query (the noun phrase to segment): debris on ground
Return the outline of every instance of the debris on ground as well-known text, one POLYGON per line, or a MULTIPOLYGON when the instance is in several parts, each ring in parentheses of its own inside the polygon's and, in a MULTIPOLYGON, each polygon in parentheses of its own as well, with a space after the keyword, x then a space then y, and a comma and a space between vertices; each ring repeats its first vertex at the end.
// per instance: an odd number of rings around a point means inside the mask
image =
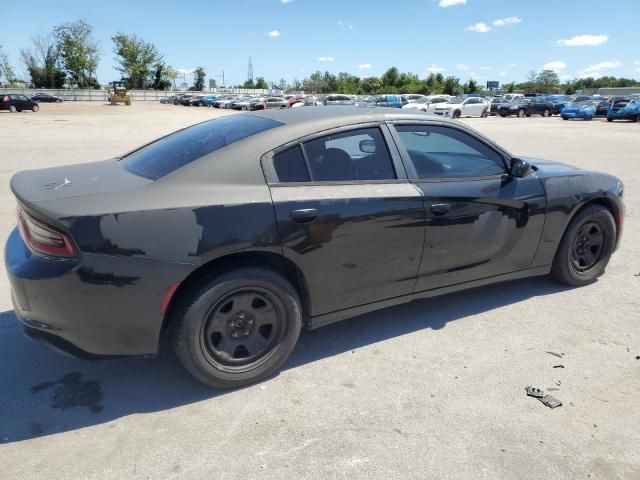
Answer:
POLYGON ((563 369, 565 368, 564 365, 560 364, 558 365, 554 365, 553 368, 563 368, 563 369))
POLYGON ((543 390, 531 386, 527 386, 525 390, 526 390, 527 395, 536 398, 540 398, 544 397, 544 393, 543 390))
POLYGON ((531 386, 527 386, 525 389, 528 396, 530 396, 539 400, 545 405, 552 409, 557 407, 562 406, 562 402, 558 399, 550 395, 545 395, 544 390, 531 386))
POLYGON ((558 399, 550 395, 545 395, 544 397, 539 400, 545 405, 553 409, 557 407, 562 406, 562 402, 558 399))
POLYGON ((563 358, 563 354, 550 351, 545 351, 545 353, 547 353, 551 355, 555 356, 559 358, 563 358))

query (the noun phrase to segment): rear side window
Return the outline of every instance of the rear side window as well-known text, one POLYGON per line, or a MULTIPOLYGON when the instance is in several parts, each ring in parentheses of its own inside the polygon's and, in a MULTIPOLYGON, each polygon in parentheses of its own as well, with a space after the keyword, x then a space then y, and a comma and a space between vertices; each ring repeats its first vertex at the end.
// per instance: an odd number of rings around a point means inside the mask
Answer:
POLYGON ((279 182, 309 182, 309 177, 304 158, 300 146, 298 145, 275 155, 273 159, 274 168, 279 182))
POLYGON ((280 126, 282 123, 271 119, 249 115, 233 115, 195 125, 160 139, 131 153, 122 159, 124 168, 132 173, 152 180, 156 180, 200 158, 226 146, 255 134, 280 126))

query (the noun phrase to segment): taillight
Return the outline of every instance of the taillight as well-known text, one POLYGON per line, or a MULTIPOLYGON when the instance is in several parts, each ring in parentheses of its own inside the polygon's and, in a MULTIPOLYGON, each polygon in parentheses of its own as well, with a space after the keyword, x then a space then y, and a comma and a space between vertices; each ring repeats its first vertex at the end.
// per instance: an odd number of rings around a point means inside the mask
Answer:
POLYGON ((6 102, 8 102, 10 98, 8 97, 10 96, 6 95, 3 97, 3 101, 6 102))
POLYGON ((75 256, 76 253, 72 243, 66 235, 52 227, 41 222, 35 219, 21 208, 18 208, 18 222, 20 231, 24 240, 31 249, 41 254, 50 256, 67 257, 75 256))

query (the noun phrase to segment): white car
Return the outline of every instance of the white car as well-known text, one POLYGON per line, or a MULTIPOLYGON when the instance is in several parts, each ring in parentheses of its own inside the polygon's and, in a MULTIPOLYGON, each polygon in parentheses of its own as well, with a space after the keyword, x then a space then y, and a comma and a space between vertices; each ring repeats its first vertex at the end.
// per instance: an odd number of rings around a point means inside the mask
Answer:
POLYGON ((418 94, 406 94, 408 95, 404 95, 407 100, 410 104, 426 98, 426 95, 418 94))
POLYGON ((486 99, 478 97, 455 97, 446 103, 439 104, 434 108, 432 113, 450 118, 471 117, 487 117, 490 109, 490 104, 486 99))
POLYGON ((517 94, 509 93, 511 94, 506 94, 501 97, 510 102, 511 102, 516 99, 520 98, 524 98, 524 95, 522 94, 517 94))
POLYGON ((451 97, 447 96, 434 96, 430 97, 424 97, 419 99, 412 103, 407 104, 402 107, 404 109, 414 109, 425 112, 433 111, 433 110, 438 104, 445 103, 449 101, 451 97))

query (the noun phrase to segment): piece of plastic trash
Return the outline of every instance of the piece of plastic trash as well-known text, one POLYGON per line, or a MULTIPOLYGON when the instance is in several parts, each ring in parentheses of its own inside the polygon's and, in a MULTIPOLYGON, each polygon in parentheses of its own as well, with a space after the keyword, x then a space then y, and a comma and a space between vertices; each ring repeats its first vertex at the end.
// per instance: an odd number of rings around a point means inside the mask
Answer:
POLYGON ((539 399, 543 404, 553 409, 557 407, 562 406, 562 402, 558 399, 550 395, 545 395, 544 397, 539 399))
POLYGON ((544 394, 543 390, 531 386, 527 386, 525 389, 528 396, 530 396, 536 398, 543 398, 544 394))
POLYGON ((562 358, 563 356, 562 354, 550 351, 546 351, 544 352, 550 354, 559 358, 562 358))
POLYGON ((554 365, 553 368, 563 368, 563 369, 565 368, 564 365, 560 364, 561 365, 554 365))

